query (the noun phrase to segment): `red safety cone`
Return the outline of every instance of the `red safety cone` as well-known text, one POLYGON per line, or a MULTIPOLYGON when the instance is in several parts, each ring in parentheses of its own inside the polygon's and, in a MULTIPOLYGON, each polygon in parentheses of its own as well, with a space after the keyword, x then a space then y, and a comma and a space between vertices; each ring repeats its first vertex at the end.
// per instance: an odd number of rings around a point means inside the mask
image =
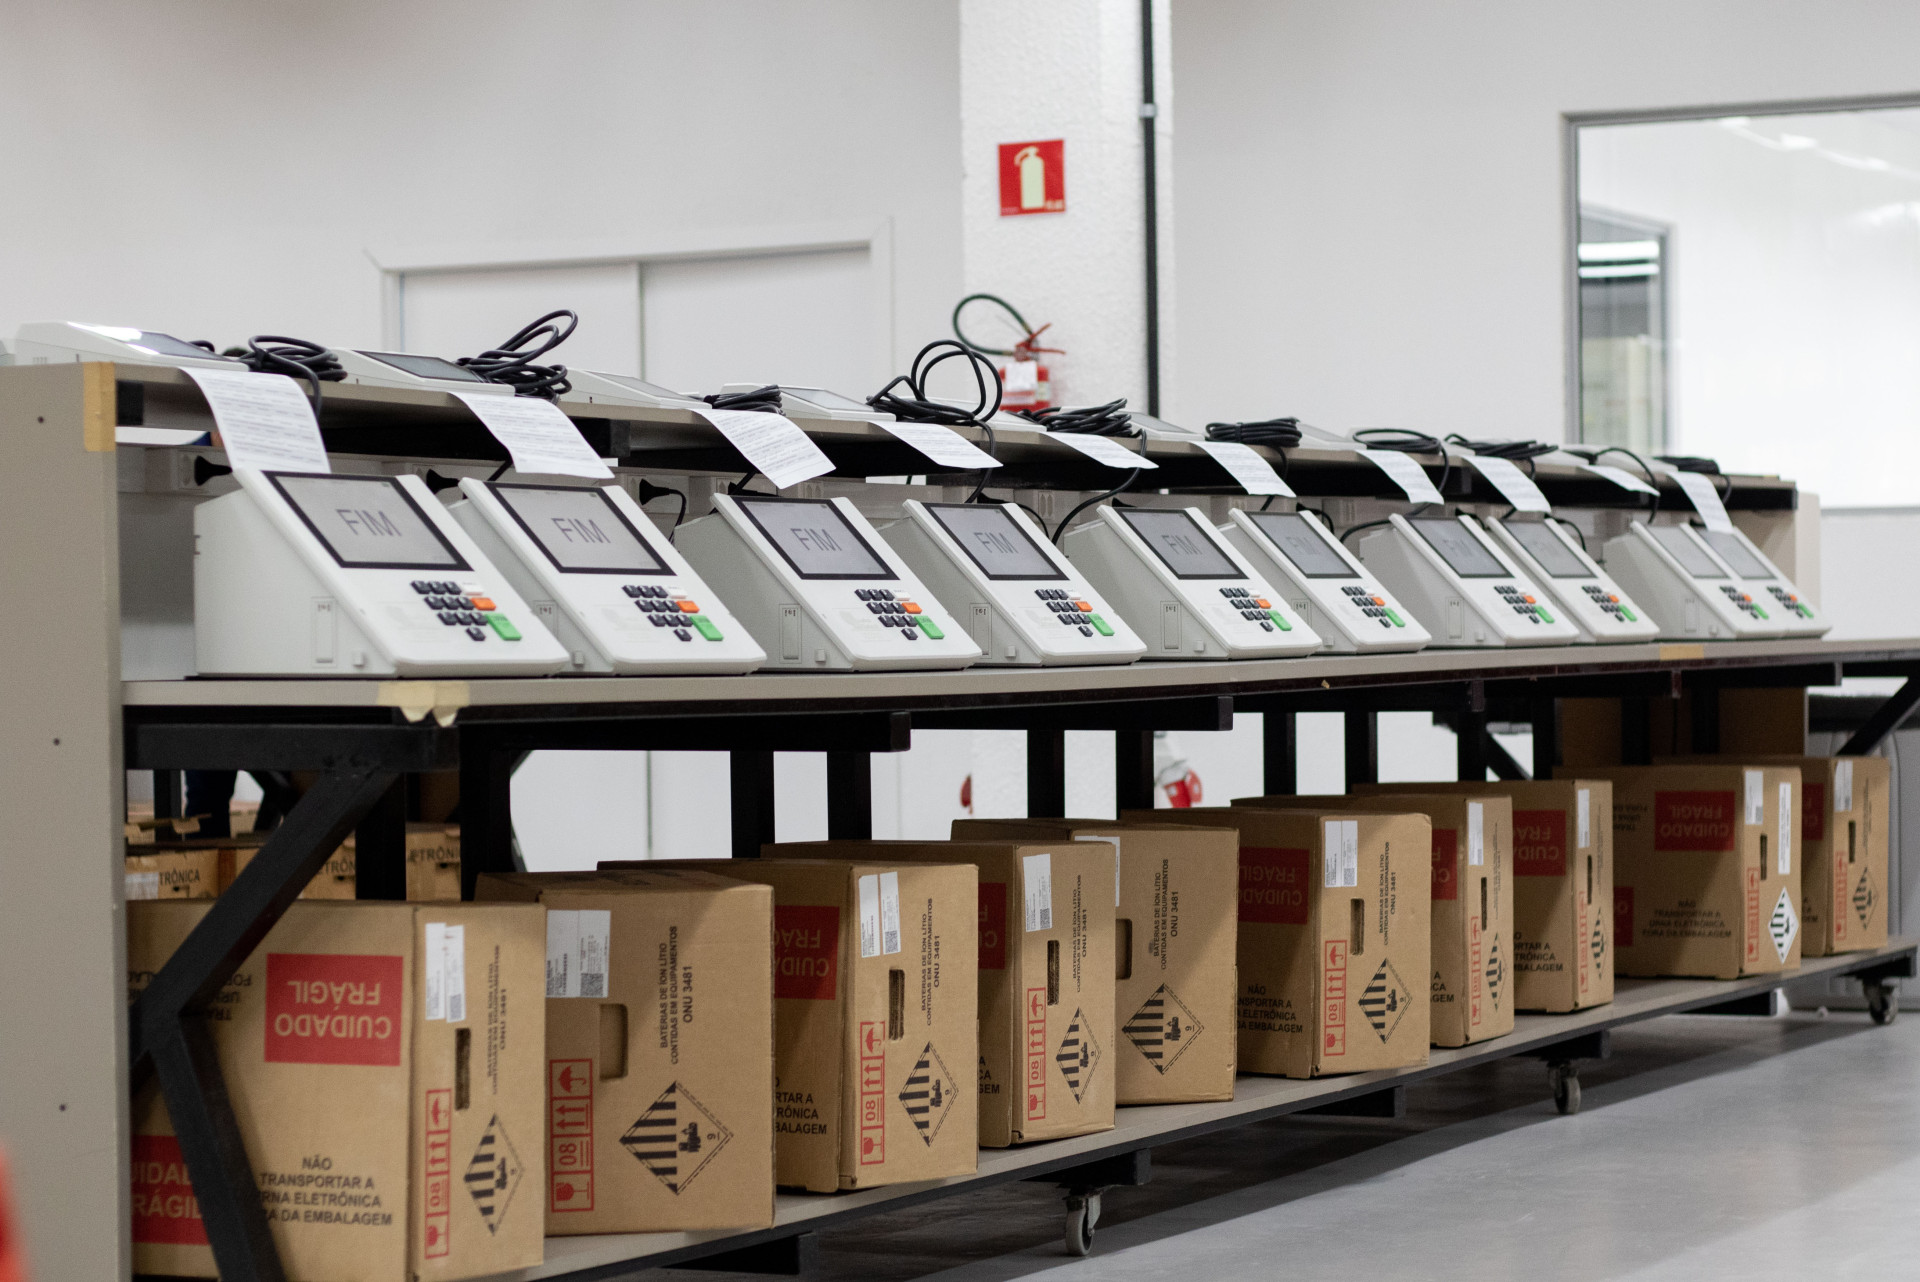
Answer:
POLYGON ((29 1282, 23 1251, 15 1224, 10 1177, 4 1152, 0 1150, 0 1282, 29 1282))

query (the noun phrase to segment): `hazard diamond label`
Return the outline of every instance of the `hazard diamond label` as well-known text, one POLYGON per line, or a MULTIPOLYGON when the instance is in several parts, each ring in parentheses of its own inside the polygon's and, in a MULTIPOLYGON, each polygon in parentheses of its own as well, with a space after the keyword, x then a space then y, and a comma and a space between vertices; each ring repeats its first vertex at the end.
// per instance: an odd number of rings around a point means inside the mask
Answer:
POLYGON ((1590 946, 1593 959, 1597 963, 1602 959, 1606 950, 1606 941, 1605 934, 1600 921, 1596 919, 1591 935, 1590 946))
POLYGON ((495 1233, 505 1216, 525 1170, 497 1115, 490 1119, 488 1126, 466 1167, 463 1180, 490 1234, 495 1233))
POLYGON ((1852 894, 1851 901, 1855 911, 1863 927, 1869 924, 1877 898, 1867 873, 1863 870, 1860 878, 1852 894))
POLYGON ((1485 978, 1489 994, 1496 1008, 1498 1007, 1505 977, 1505 963, 1497 935, 1490 943, 1485 971, 1485 978))
POLYGON ((897 1098, 924 1142, 930 1147, 951 1112, 957 1089, 954 1078, 935 1049, 928 1043, 911 1069, 897 1098))
POLYGON ((1768 923, 1768 931, 1781 961, 1785 961, 1799 929, 1799 918, 1793 906, 1791 893, 1783 890, 1774 908, 1768 923))
POLYGON ((1357 1004, 1383 1043, 1389 1040, 1404 1017, 1412 998, 1411 991, 1390 961, 1383 961, 1361 994, 1357 1004))
POLYGON ((1202 1032, 1201 1023, 1170 988, 1162 984, 1128 1020, 1121 1030, 1158 1072, 1164 1074, 1202 1032))
POLYGON ((731 1139, 731 1132, 697 1099, 676 1081, 668 1086, 619 1140, 623 1147, 675 1194, 683 1192, 731 1139))
POLYGON ((1100 1057, 1100 1048, 1082 1011, 1077 1008, 1065 1034, 1055 1053, 1055 1060, 1077 1104, 1082 1100, 1100 1057))

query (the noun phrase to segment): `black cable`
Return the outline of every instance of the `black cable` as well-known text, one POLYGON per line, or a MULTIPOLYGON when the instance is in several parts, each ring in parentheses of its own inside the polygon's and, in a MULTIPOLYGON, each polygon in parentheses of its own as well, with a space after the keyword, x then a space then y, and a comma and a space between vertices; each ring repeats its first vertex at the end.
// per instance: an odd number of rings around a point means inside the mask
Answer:
POLYGON ((718 409, 744 411, 780 413, 782 409, 782 398, 779 386, 770 384, 745 392, 708 394, 697 398, 718 409))
MULTIPOLYGON (((997 443, 990 420, 1002 404, 1003 386, 998 370, 986 357, 962 341, 940 339, 927 343, 916 355, 907 374, 896 376, 866 401, 872 409, 894 415, 897 421, 978 427, 986 436, 986 454, 996 455, 997 443), (976 380, 977 400, 971 411, 933 399, 927 391, 927 380, 939 363, 956 358, 966 360, 976 380), (893 389, 905 385, 906 395, 897 394, 893 389), (990 377, 992 392, 987 391, 990 377)), ((982 468, 975 489, 966 502, 979 502, 993 468, 982 468)))
POLYGON ((307 340, 275 335, 257 335, 249 339, 246 350, 235 354, 247 367, 255 372, 278 373, 306 381, 312 389, 314 417, 319 418, 323 402, 322 382, 343 381, 347 373, 330 349, 307 340))
POLYGON ((471 357, 461 357, 456 363, 471 370, 487 381, 512 386, 516 395, 537 396, 552 400, 571 390, 566 366, 558 364, 537 364, 535 360, 565 341, 577 327, 578 319, 576 312, 563 309, 547 313, 521 329, 500 346, 471 357), (564 319, 564 329, 552 323, 564 319))
POLYGON ((1075 516, 1104 500, 1113 498, 1129 489, 1137 480, 1144 469, 1134 468, 1119 485, 1108 491, 1094 496, 1072 509, 1056 528, 1050 541, 1057 545, 1067 526, 1075 516))
POLYGON ((1390 524, 1390 519, 1383 519, 1367 522, 1351 527, 1339 535, 1339 541, 1344 545, 1352 535, 1364 530, 1390 524))
POLYGON ((1630 449, 1618 446, 1607 446, 1596 451, 1576 450, 1569 451, 1586 458, 1589 463, 1597 463, 1600 458, 1611 453, 1619 453, 1633 460, 1643 473, 1654 492, 1648 516, 1650 521, 1660 511, 1661 497, 1659 490, 1660 479, 1645 459, 1630 449))
POLYGON ((755 470, 750 470, 736 482, 730 482, 727 487, 727 495, 746 495, 764 497, 778 497, 778 494, 767 494, 766 492, 750 490, 746 487, 754 476, 760 474, 755 470))
MULTIPOLYGON (((1412 429, 1392 428, 1371 428, 1355 431, 1353 439, 1365 447, 1411 454, 1439 454, 1443 461, 1443 468, 1440 480, 1435 487, 1443 496, 1451 474, 1451 461, 1443 443, 1436 437, 1412 429)), ((1423 508, 1433 505, 1430 503, 1419 505, 1423 508)))
POLYGON ((1277 417, 1264 420, 1240 422, 1214 422, 1206 424, 1205 433, 1208 440, 1236 442, 1251 445, 1264 445, 1278 449, 1298 447, 1303 439, 1298 417, 1277 417))
POLYGON ((1119 437, 1141 436, 1142 430, 1125 411, 1126 399, 1122 398, 1099 405, 1073 408, 1053 407, 1015 412, 1053 432, 1119 437))
POLYGON ((1455 432, 1446 438, 1447 443, 1455 444, 1477 455, 1501 458, 1517 462, 1531 460, 1560 449, 1558 445, 1530 440, 1490 440, 1478 441, 1470 440, 1455 432))
POLYGON ((1722 470, 1714 459, 1698 456, 1654 455, 1657 460, 1668 464, 1679 471, 1721 476, 1722 470))
POLYGON ((676 530, 686 517, 688 499, 684 491, 675 488, 655 485, 642 478, 638 481, 637 494, 638 502, 643 506, 655 498, 671 495, 679 499, 679 507, 672 528, 676 530))

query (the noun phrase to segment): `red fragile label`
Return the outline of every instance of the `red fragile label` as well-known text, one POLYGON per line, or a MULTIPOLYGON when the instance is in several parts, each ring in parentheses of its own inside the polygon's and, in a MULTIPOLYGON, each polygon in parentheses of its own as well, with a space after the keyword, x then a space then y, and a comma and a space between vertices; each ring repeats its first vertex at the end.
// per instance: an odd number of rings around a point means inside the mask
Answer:
POLYGON ((1459 879, 1457 866, 1458 850, 1458 832, 1452 829, 1436 828, 1432 831, 1431 899, 1436 900, 1457 900, 1459 895, 1459 879))
POLYGON ((1008 888, 1007 883, 981 882, 978 887, 978 968, 982 970, 1005 970, 1007 962, 1008 888))
POLYGON ((423 1107, 424 1146, 423 1221, 422 1241, 425 1256, 432 1258, 447 1256, 450 1252, 451 1172, 450 1130, 452 1117, 452 1091, 445 1089, 432 1089, 424 1092, 423 1107))
POLYGON ((400 1065, 403 958, 390 955, 316 954, 268 954, 264 1057, 267 1062, 386 1066, 400 1065))
POLYGON ((1306 924, 1309 919, 1309 886, 1310 852, 1305 849, 1241 846, 1239 856, 1240 900, 1239 921, 1272 924, 1306 924))
POLYGON ((1631 947, 1634 943, 1634 892, 1631 886, 1616 886, 1613 893, 1614 905, 1614 921, 1613 934, 1616 947, 1631 947))
POLYGON ((177 1139, 169 1135, 134 1135, 131 1142, 132 1240, 139 1243, 203 1245, 210 1244, 177 1139))
POLYGON ((1544 810, 1516 810, 1513 815, 1515 839, 1514 870, 1516 876, 1540 876, 1563 877, 1567 870, 1567 812, 1561 809, 1544 810))
POLYGON ((550 1210, 557 1213, 594 1210, 593 1086, 594 1068, 591 1058, 549 1060, 549 1133, 550 1210))
POLYGON ((1000 144, 998 149, 1000 205, 1001 216, 1062 212, 1065 208, 1064 183, 1064 140, 1049 140, 1000 144))
POLYGON ((888 1027, 884 1021, 861 1022, 859 1050, 859 1160, 861 1165, 883 1164, 885 1160, 885 1054, 888 1027))
POLYGON ((1802 840, 1809 842, 1823 840, 1826 832, 1826 785, 1819 782, 1802 782, 1802 840))
POLYGON ((1025 1067, 1026 1119, 1031 1120, 1045 1119, 1046 1114, 1046 987, 1036 987, 1025 990, 1025 1067))
POLYGON ((1348 940, 1327 940, 1323 946, 1323 985, 1321 1007, 1322 1040, 1321 1049, 1323 1058, 1343 1055, 1345 1051, 1348 940))
POLYGON ((774 910, 775 937, 774 952, 775 976, 774 997, 831 1001, 835 997, 840 928, 840 908, 832 906, 776 906, 774 910))
POLYGON ((1727 791, 1656 791, 1654 801, 1654 844, 1656 850, 1680 852, 1722 852, 1735 850, 1735 830, 1738 817, 1735 792, 1727 791))

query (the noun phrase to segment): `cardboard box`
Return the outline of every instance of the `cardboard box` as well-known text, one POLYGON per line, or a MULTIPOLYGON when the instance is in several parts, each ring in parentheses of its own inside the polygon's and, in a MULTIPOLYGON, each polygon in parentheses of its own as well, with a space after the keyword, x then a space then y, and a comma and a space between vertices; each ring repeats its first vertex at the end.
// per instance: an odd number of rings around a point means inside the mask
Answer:
MULTIPOLYGON (((773 1119, 775 1164, 779 1184, 824 1192, 969 1174, 977 1169, 978 1100, 966 1076, 979 1055, 974 1005, 978 879, 974 868, 955 862, 936 867, 910 865, 858 843, 837 843, 837 848, 858 847, 860 858, 677 861, 676 867, 703 869, 772 886, 775 1070, 773 1119)), ((659 861, 635 861, 602 868, 657 869, 659 861)), ((793 853, 792 847, 767 847, 768 853, 793 853)))
MULTIPOLYGON (((543 1180, 544 911, 534 905, 294 903, 218 995, 210 1022, 228 1092, 289 1282, 470 1278, 540 1263, 544 1252, 539 1196, 543 1180)), ((158 1085, 150 1081, 135 1096, 131 1117, 134 1272, 213 1277, 213 1258, 158 1085)), ((211 907, 209 902, 161 902, 128 905, 128 988, 140 992, 211 907)))
MULTIPOLYGON (((1801 854, 1802 955, 1821 956, 1875 948, 1886 944, 1890 833, 1891 761, 1881 757, 1820 757, 1739 754, 1740 762, 1796 767, 1802 775, 1801 854)), ((1722 761, 1727 758, 1675 758, 1687 762, 1722 761)))
POLYGON ((1115 930, 1116 1012, 1120 1024, 1114 1059, 1116 1102, 1125 1105, 1231 1100, 1237 1063, 1235 1026, 1238 886, 1238 838, 1231 828, 1204 829, 1180 825, 1124 825, 1114 821, 1038 819, 1019 820, 963 819, 952 824, 954 840, 1070 840, 1108 842, 1115 847, 1119 877, 1115 930))
MULTIPOLYGON (((328 859, 301 893, 300 898, 308 900, 355 900, 357 893, 355 846, 351 836, 328 859)), ((220 851, 220 892, 224 893, 257 853, 265 840, 263 836, 223 839, 209 843, 220 851)))
POLYGON ((1322 797, 1273 796, 1238 799, 1234 806, 1266 809, 1315 808, 1427 814, 1432 826, 1430 897, 1431 980, 1431 1039, 1434 1046, 1457 1047, 1505 1035, 1514 1029, 1513 956, 1513 814, 1510 799, 1483 789, 1474 793, 1398 792, 1393 794, 1322 797))
POLYGON ((1122 821, 1235 827, 1239 838, 1240 896, 1238 943, 1240 1071, 1300 1078, 1422 1064, 1429 1054, 1431 1004, 1423 992, 1430 967, 1431 824, 1426 816, 1235 808, 1122 812, 1122 821))
POLYGON ((978 1144, 993 1148, 1112 1129, 1114 1117, 1114 1054, 1113 849, 1109 844, 1066 841, 1004 842, 831 841, 767 846, 763 850, 774 859, 857 858, 878 864, 963 862, 977 867, 978 1144))
POLYGON ((1729 978, 1797 968, 1801 946, 1800 774, 1798 768, 1735 763, 1565 767, 1556 774, 1612 780, 1615 863, 1613 925, 1617 973, 1624 976, 1693 976, 1729 978))
POLYGON ((1357 785, 1359 793, 1396 795, 1402 792, 1504 795, 1513 805, 1514 1007, 1521 1011, 1568 1012, 1610 1002, 1615 988, 1612 931, 1612 784, 1605 780, 1577 778, 1565 780, 1357 785))
POLYGON ((409 901, 459 900, 461 896, 461 854, 459 825, 438 823, 408 823, 406 830, 406 896, 409 901))
POLYGON ((124 860, 124 898, 129 901, 172 899, 215 899, 222 889, 220 851, 209 846, 181 846, 144 844, 130 846, 124 860))
POLYGON ((695 871, 624 873, 483 874, 476 887, 476 900, 538 902, 547 910, 545 1098, 548 1177, 544 1191, 548 1235, 771 1227, 774 1214, 772 893, 765 887, 695 871))

